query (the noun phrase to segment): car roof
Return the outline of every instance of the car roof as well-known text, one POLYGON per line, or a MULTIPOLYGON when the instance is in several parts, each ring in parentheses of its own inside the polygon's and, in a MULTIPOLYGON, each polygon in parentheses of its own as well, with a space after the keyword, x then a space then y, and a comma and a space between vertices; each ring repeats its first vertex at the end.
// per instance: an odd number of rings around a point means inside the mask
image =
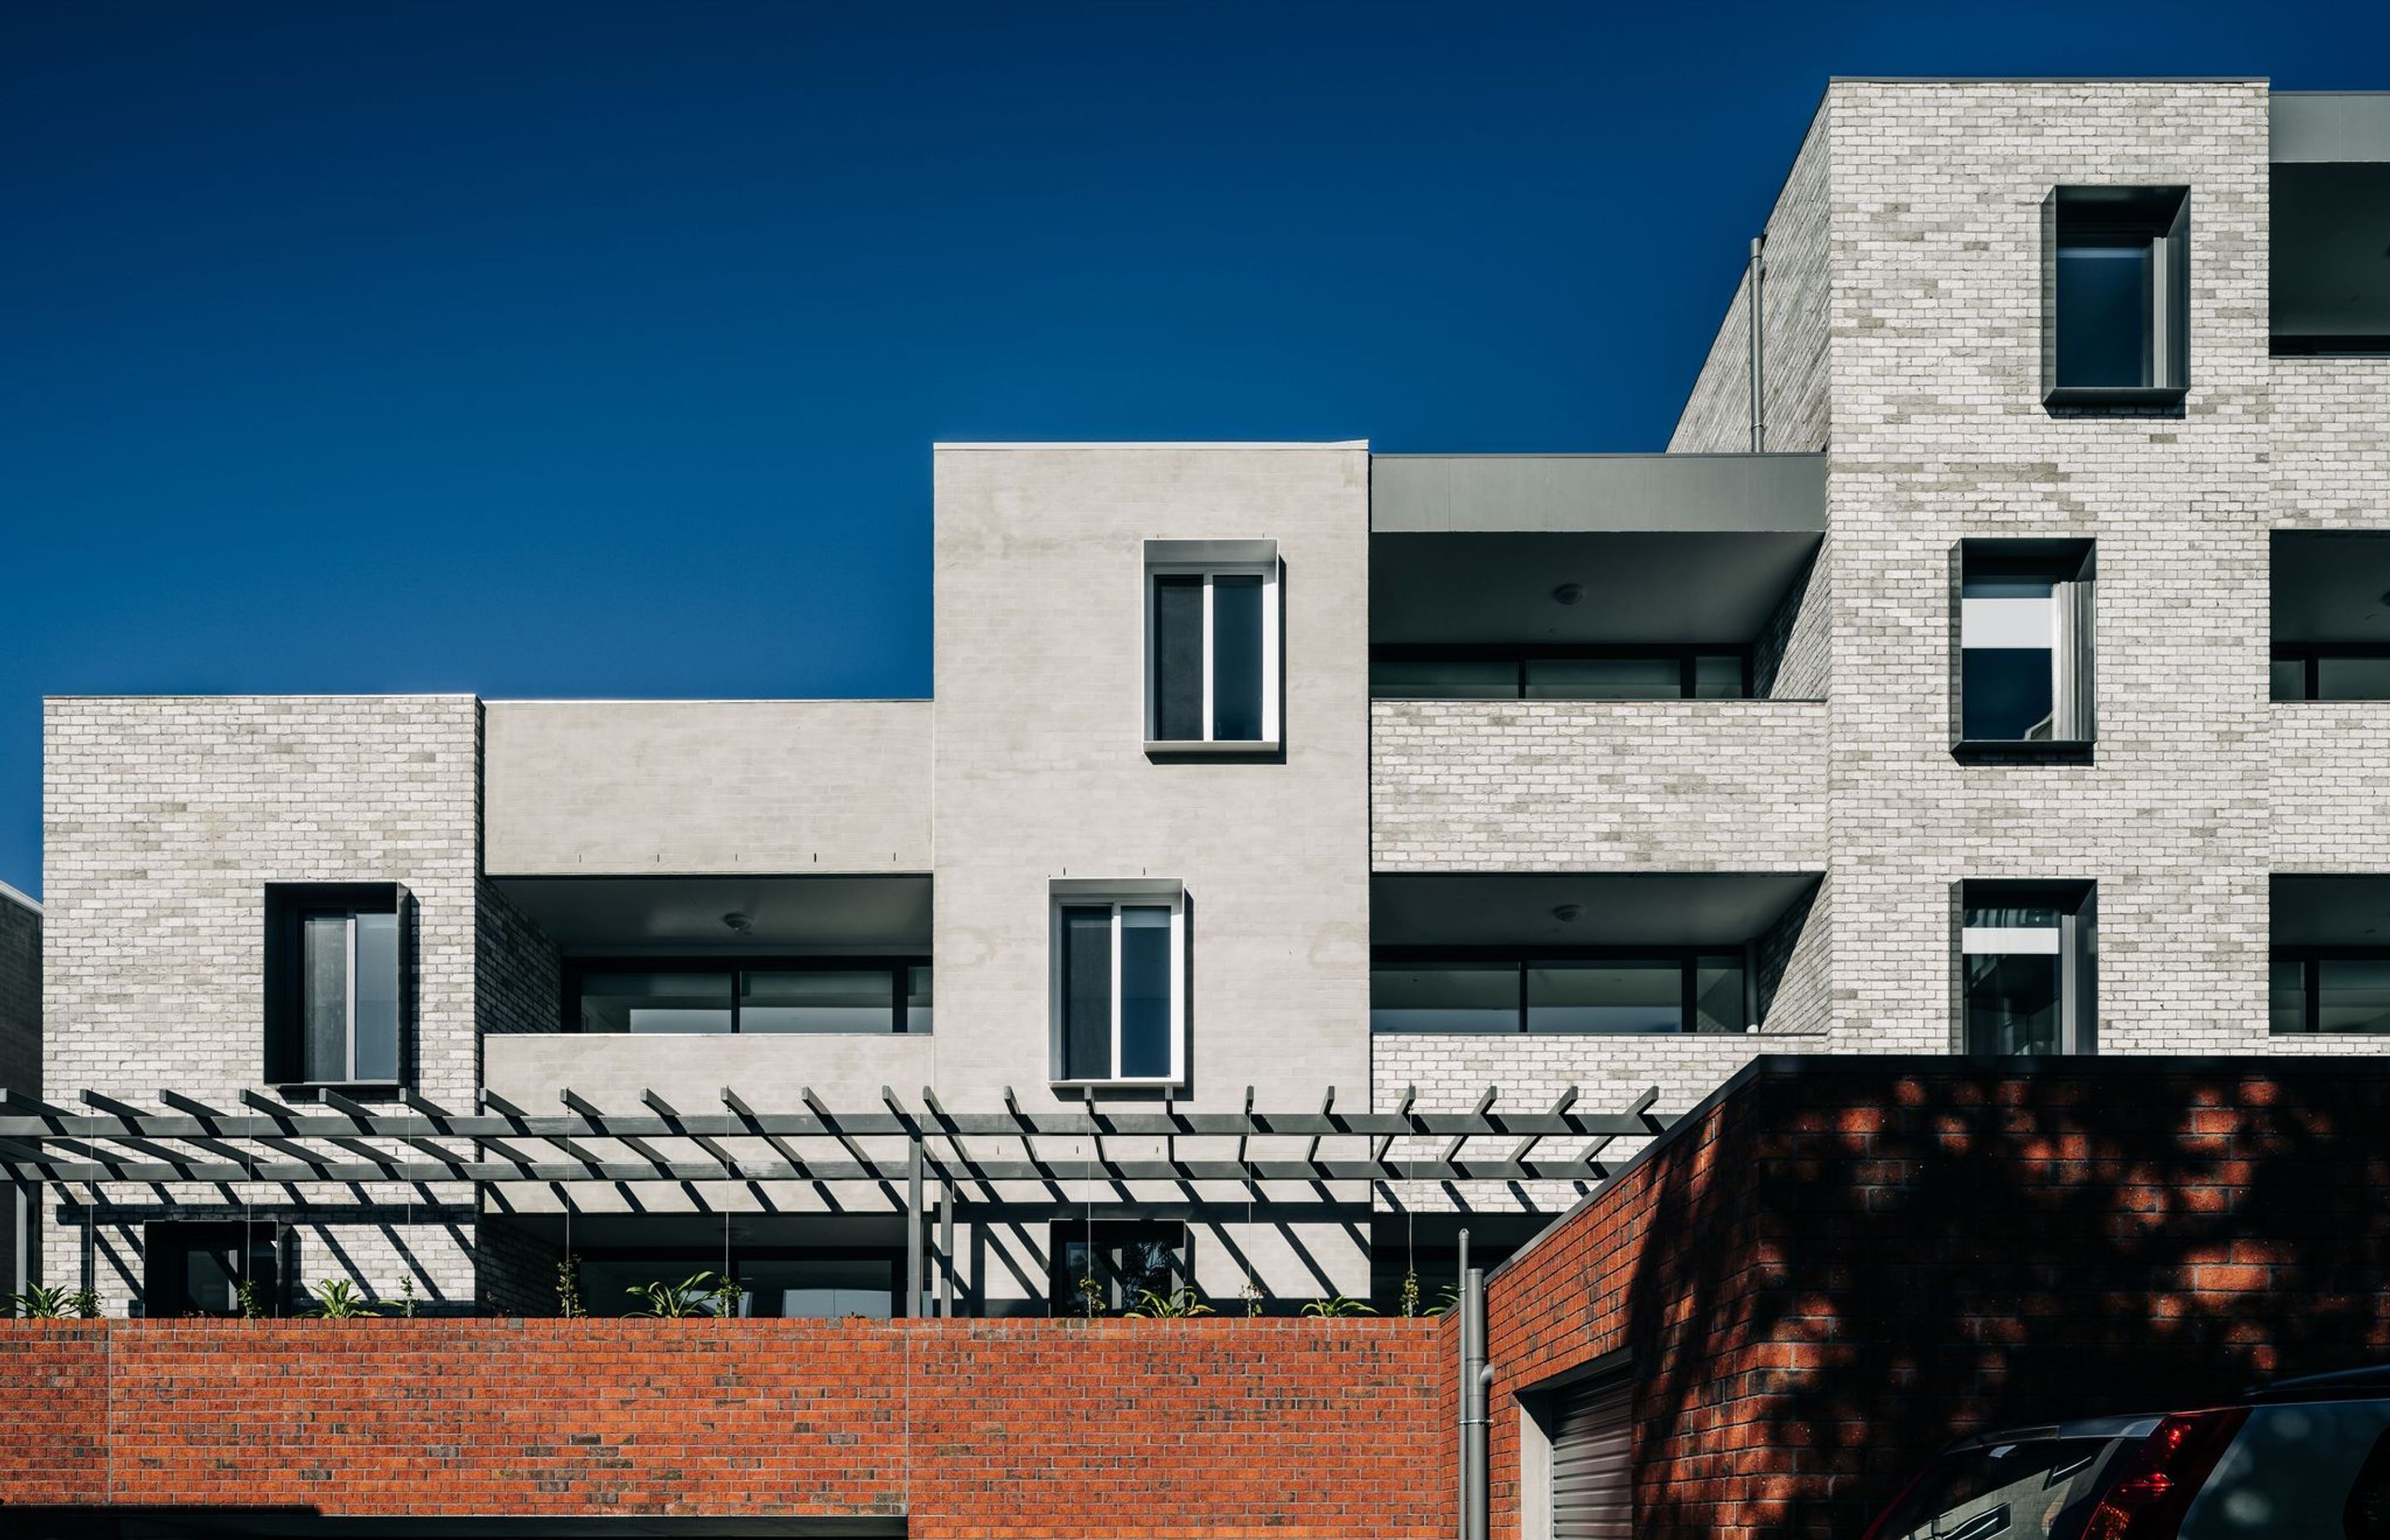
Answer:
POLYGON ((2148 1413, 2078 1419, 2003 1429, 1968 1437, 1952 1445, 1953 1451, 2053 1439, 2108 1438, 2130 1435, 2145 1435, 2155 1428, 2163 1414, 2148 1413))
POLYGON ((2374 1365, 2336 1371, 2294 1377, 2251 1388, 2242 1398, 2244 1402, 2268 1403, 2361 1398, 2375 1396, 2390 1398, 2390 1365, 2374 1365))

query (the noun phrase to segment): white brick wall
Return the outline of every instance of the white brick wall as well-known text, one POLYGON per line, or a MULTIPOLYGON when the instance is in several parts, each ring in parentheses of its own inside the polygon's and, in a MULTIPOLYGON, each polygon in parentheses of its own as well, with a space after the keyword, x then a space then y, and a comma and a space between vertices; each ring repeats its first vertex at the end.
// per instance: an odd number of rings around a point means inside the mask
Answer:
MULTIPOLYGON (((389 698, 68 698, 46 702, 45 759, 45 1095, 69 1105, 86 1088, 153 1109, 161 1087, 238 1112, 243 1089, 263 1092, 263 891, 268 881, 398 880, 418 903, 415 1084, 446 1107, 471 1107, 478 1083, 475 970, 478 704, 470 696, 389 698)), ((360 1200, 394 1218, 305 1224, 298 1264, 305 1280, 348 1273, 378 1293, 397 1290, 401 1249, 414 1255, 419 1290, 452 1303, 470 1301, 473 1277, 457 1235, 443 1225, 407 1222, 405 1189, 305 1193, 242 1185, 231 1200, 301 1219, 360 1200)), ((56 1189, 44 1244, 49 1279, 74 1281, 96 1253, 98 1287, 111 1314, 131 1303, 138 1224, 194 1205, 210 1215, 225 1213, 225 1193, 102 1187, 96 1221, 86 1227, 82 1187, 56 1189)), ((443 1187, 417 1200, 470 1204, 469 1190, 443 1187)))
POLYGON ((1377 870, 1820 870, 1825 863, 1825 705, 1780 700, 1619 701, 1377 700, 1370 703, 1373 860, 1377 870))

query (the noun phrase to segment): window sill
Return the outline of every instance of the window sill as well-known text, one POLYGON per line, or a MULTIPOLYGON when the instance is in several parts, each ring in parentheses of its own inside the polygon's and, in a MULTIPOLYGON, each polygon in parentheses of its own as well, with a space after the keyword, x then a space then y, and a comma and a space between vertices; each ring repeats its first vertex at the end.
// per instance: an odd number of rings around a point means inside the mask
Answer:
POLYGON ((286 1100, 321 1100, 324 1093, 328 1091, 354 1100, 386 1100, 399 1098, 407 1087, 407 1083, 395 1080, 380 1081, 301 1082, 268 1082, 269 1089, 286 1100))
POLYGON ((1951 745, 1951 756, 1964 764, 2093 764, 2096 740, 1961 740, 1951 745))
POLYGON ((1187 740, 1146 740, 1143 747, 1146 755, 1155 759, 1184 759, 1274 760, 1283 757, 1283 744, 1280 739, 1213 741, 1187 740))
POLYGON ((2042 401, 2046 407, 2069 409, 2110 407, 2118 408, 2159 408, 2181 405, 2187 395, 2187 386, 2056 386, 2048 390, 2042 401))
POLYGON ((1085 1091, 1183 1089, 1186 1084, 1184 1077, 1149 1077, 1143 1078, 1073 1079, 1057 1078, 1049 1081, 1049 1087, 1057 1091, 1085 1091))

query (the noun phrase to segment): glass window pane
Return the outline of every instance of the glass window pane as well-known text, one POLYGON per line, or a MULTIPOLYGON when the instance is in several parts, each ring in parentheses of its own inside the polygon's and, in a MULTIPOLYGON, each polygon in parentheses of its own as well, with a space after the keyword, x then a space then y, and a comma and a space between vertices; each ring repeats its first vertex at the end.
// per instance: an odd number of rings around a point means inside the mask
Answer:
POLYGON ((885 1257, 737 1259, 738 1279, 747 1291, 741 1301, 740 1315, 774 1318, 889 1318, 902 1288, 895 1276, 895 1264, 885 1257))
POLYGON ((2048 649, 1970 648, 1962 652, 1962 737, 1972 741, 2011 741, 2049 737, 2053 701, 2052 657, 2048 649))
POLYGON ((1982 1540, 2050 1540, 2054 1535, 2080 1534, 2081 1519, 2069 1513, 2087 1502, 2107 1469, 2098 1459, 2112 1441, 2097 1438, 2023 1440, 1945 1456, 1910 1487, 1876 1532, 1892 1540, 1923 1540, 1929 1536, 1980 1536, 1982 1540))
POLYGON ((1530 1032, 1574 1033, 1640 1033, 1677 1032, 1683 1029, 1683 967, 1674 960, 1537 962, 1527 968, 1527 1025, 1530 1032))
POLYGON ((1695 966, 1695 1032, 1741 1032, 1747 1030, 1743 964, 1740 956, 1719 956, 1702 957, 1695 966))
POLYGON ((2057 254, 2057 380, 2061 386, 2129 387, 2152 384, 2152 251, 2146 237, 2127 240, 2061 245, 2057 254))
POLYGON ((302 1078, 307 1082, 336 1083, 349 1080, 348 1020, 349 916, 344 911, 308 913, 302 918, 302 1078))
POLYGON ((1519 964, 1506 962, 1432 961, 1375 966, 1371 977, 1371 1029, 1382 1033, 1515 1033, 1521 1029, 1519 964))
POLYGON ((581 978, 578 1016, 584 1032, 696 1034, 729 1033, 732 1029, 732 975, 727 972, 593 972, 581 978))
POLYGON ((894 1031, 893 972, 886 969, 847 971, 803 970, 744 972, 740 975, 738 1031, 751 1033, 887 1033, 894 1031))
POLYGON ((1263 668, 1264 584, 1260 575, 1220 575, 1214 579, 1214 739, 1223 741, 1259 741, 1263 736, 1263 668))
POLYGON ((907 993, 906 1009, 906 1030, 908 1033, 930 1033, 933 1029, 932 968, 929 965, 916 965, 907 969, 907 993))
POLYGON ((2317 961, 2317 1031, 2329 1033, 2378 1033, 2390 1031, 2390 959, 2324 958, 2317 961))
POLYGON ((2270 698, 2278 701, 2301 699, 2305 698, 2305 662, 2298 659, 2272 660, 2269 670, 2270 698))
POLYGON ((1968 1053, 1989 1055, 2054 1054, 2060 1051, 2061 1019, 2060 999, 2061 959, 2056 954, 2008 954, 1964 955, 1966 1045, 1968 1053))
POLYGON ((1111 1048, 1111 911, 1110 905, 1069 906, 1061 910, 1063 1079, 1098 1080, 1112 1078, 1111 1048))
POLYGON ((2306 964, 2301 959, 2272 959, 2269 969, 2269 1029, 2274 1033, 2302 1033, 2307 1030, 2306 1011, 2306 964))
POLYGON ((2390 659, 2323 657, 2318 660, 2316 699, 2327 700, 2361 700, 2390 699, 2390 659))
POLYGON ((1748 690, 1744 676, 1743 660, 1739 655, 1703 655, 1695 658, 1695 697, 1705 699, 1738 699, 1747 697, 1748 690))
POLYGON ((1370 664, 1371 694, 1374 699, 1510 699, 1520 696, 1518 666, 1514 661, 1499 660, 1381 660, 1370 664))
POLYGON ((1525 663, 1525 698, 1552 699, 1663 699, 1682 698, 1682 665, 1677 658, 1630 659, 1531 660, 1525 663))
POLYGON ((1199 741, 1202 739, 1203 580, 1200 575, 1168 575, 1153 577, 1152 660, 1153 731, 1157 741, 1199 741))
POLYGON ((1171 909, 1159 906, 1124 906, 1121 912, 1120 1010, 1121 1023, 1119 1075, 1123 1078, 1160 1078, 1173 1072, 1171 909))
POLYGON ((356 964, 354 1076, 361 1081, 393 1082, 399 1079, 401 997, 399 918, 395 913, 358 914, 354 919, 356 964))

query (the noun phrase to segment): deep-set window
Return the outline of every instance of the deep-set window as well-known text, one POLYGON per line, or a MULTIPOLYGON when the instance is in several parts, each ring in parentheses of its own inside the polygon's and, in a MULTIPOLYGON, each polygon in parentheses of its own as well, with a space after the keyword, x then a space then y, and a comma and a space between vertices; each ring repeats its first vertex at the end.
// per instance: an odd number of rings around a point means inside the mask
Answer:
POLYGON ((1049 1301, 1055 1315, 1116 1314, 1140 1306, 1148 1293, 1163 1300, 1193 1284, 1193 1268, 1188 1227, 1176 1222, 1054 1220, 1048 1233, 1049 1301))
POLYGON ((1372 958, 1371 1026, 1378 1033, 1635 1033, 1743 1032, 1751 1017, 1746 955, 1740 949, 1629 954, 1583 948, 1563 956, 1473 949, 1381 949, 1372 958))
POLYGON ((671 1034, 923 1033, 932 1030, 931 967, 917 957, 712 960, 578 960, 566 965, 566 1020, 583 1033, 671 1034))
POLYGON ((2340 951, 2276 950, 2270 964, 2269 1015, 2271 1031, 2277 1034, 2390 1033, 2390 951, 2340 951))
POLYGON ((1967 540, 1959 548, 1959 626, 1960 666, 1957 740, 1962 748, 2038 745, 2059 751, 2079 751, 2096 737, 2094 589, 2092 543, 2079 540, 1967 540))
POLYGON ((1183 1082, 1186 1059, 1187 895, 1175 882, 1140 882, 1117 886, 1056 883, 1052 897, 1053 1080, 1063 1083, 1168 1084, 1183 1082))
POLYGON ((1274 541, 1156 541, 1146 543, 1147 741, 1158 747, 1260 750, 1279 738, 1279 564, 1274 541))
POLYGON ((1973 881, 1963 884, 1960 955, 1962 1051, 1982 1055, 2040 1055, 2087 1053, 2094 1049, 2096 930, 2093 891, 2088 884, 1973 881))
MULTIPOLYGON (((736 1244, 726 1251, 718 1244, 710 1248, 592 1248, 579 1251, 578 1286, 583 1307, 593 1316, 623 1316, 643 1306, 634 1290, 657 1281, 676 1282, 704 1271, 726 1276, 741 1285, 735 1310, 740 1316, 770 1318, 889 1318, 904 1296, 904 1259, 901 1247, 776 1247, 736 1244)), ((720 1313, 719 1298, 710 1308, 720 1313)))
POLYGON ((2045 402, 2052 405, 2161 404, 2180 399, 2188 383, 2189 199, 2187 187, 2065 187, 2055 188, 2044 203, 2045 287, 2044 348, 2045 402))
POLYGON ((233 1316, 242 1315, 241 1284, 249 1281, 257 1310, 267 1315, 279 1314, 281 1231, 277 1224, 237 1221, 162 1221, 143 1226, 143 1313, 150 1317, 233 1316))
POLYGON ((265 892, 264 995, 266 1012, 265 1078, 277 1084, 385 1085, 402 1083, 414 999, 408 895, 403 886, 387 882, 357 884, 269 884, 265 892))
POLYGON ((1733 647, 1643 649, 1604 648, 1443 647, 1382 644, 1371 649, 1370 680, 1372 699, 1646 700, 1747 698, 1750 693, 1747 651, 1733 647))

